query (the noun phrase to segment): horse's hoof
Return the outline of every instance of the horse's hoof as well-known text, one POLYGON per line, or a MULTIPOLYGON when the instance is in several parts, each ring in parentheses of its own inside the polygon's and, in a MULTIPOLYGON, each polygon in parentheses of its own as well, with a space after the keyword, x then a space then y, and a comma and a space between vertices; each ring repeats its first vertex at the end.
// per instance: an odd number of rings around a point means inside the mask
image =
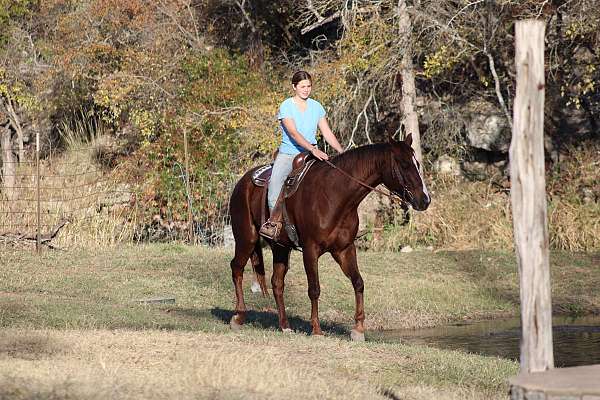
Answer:
POLYGON ((283 327, 282 332, 288 334, 293 333, 293 330, 290 328, 284 328, 283 327))
POLYGON ((235 314, 231 319, 230 322, 230 326, 232 330, 237 331, 241 329, 242 328, 242 324, 239 323, 235 314))
POLYGON ((360 332, 354 329, 352 329, 350 333, 350 336, 352 341, 363 342, 365 341, 365 337, 364 332, 360 332))

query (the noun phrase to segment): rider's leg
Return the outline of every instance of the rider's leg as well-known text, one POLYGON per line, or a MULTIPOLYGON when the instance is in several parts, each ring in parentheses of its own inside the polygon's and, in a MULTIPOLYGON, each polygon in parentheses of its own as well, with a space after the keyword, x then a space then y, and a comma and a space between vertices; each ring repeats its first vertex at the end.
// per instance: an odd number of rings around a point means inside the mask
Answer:
POLYGON ((292 163, 295 155, 291 155, 282 153, 279 153, 275 159, 268 187, 268 201, 269 209, 273 210, 274 208, 285 181, 292 169, 292 163))
POLYGON ((285 181, 292 169, 292 163, 295 155, 284 154, 280 152, 277 156, 275 160, 268 188, 268 202, 270 213, 269 219, 265 223, 260 230, 261 235, 268 237, 272 239, 276 240, 281 227, 281 216, 282 212, 280 195, 285 181))

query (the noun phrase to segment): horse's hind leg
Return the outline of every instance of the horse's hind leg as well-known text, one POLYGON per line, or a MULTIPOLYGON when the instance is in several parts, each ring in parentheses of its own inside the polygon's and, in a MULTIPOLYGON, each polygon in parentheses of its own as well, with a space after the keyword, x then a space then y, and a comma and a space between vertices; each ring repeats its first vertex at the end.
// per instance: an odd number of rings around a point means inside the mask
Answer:
POLYGON ((351 331, 351 338, 355 341, 364 341, 364 330, 365 332, 364 323, 365 316, 364 309, 364 300, 363 296, 364 290, 364 283, 359 271, 356 256, 356 250, 353 243, 341 251, 331 253, 335 260, 337 261, 345 275, 351 280, 355 294, 356 307, 355 316, 355 326, 351 331))
POLYGON ((235 254, 230 264, 232 272, 232 278, 235 289, 236 301, 235 313, 230 322, 231 329, 237 329, 245 322, 246 314, 246 308, 243 293, 243 274, 244 268, 254 249, 255 243, 245 240, 236 240, 235 250, 235 254))
POLYGON ((252 285, 252 292, 257 291, 260 289, 263 295, 263 296, 267 296, 268 292, 265 279, 265 274, 264 263, 261 245, 260 240, 257 240, 252 254, 251 259, 252 264, 255 275, 255 281, 252 285), (256 290, 254 288, 256 284, 260 288, 256 290))

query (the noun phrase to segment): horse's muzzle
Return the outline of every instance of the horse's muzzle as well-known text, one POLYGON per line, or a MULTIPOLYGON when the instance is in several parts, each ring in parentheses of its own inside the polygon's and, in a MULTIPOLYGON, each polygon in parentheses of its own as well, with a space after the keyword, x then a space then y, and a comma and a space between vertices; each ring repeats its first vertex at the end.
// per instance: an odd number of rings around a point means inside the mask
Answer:
POLYGON ((420 196, 416 196, 409 190, 403 187, 403 192, 404 196, 401 196, 399 193, 395 192, 394 193, 405 201, 412 206, 413 209, 417 211, 425 211, 428 207, 431 201, 429 195, 422 192, 420 196))
POLYGON ((429 198, 427 201, 423 201, 418 203, 419 204, 412 204, 413 208, 417 211, 425 211, 429 206, 430 202, 429 198))
POLYGON ((426 194, 424 192, 421 196, 417 197, 411 194, 409 202, 415 211, 425 211, 429 206, 431 202, 431 198, 426 194))

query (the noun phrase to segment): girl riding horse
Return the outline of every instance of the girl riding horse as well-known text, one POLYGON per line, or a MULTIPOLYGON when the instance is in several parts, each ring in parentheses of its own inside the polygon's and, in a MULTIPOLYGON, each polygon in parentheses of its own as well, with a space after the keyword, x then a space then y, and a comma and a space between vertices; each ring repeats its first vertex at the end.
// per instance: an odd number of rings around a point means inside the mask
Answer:
MULTIPOLYGON (((418 211, 426 210, 431 200, 421 173, 419 164, 411 147, 412 139, 410 133, 404 141, 367 145, 346 152, 333 158, 329 164, 323 161, 316 162, 306 174, 301 185, 291 197, 285 199, 287 214, 295 226, 303 254, 303 261, 308 283, 308 295, 311 301, 311 317, 312 335, 322 335, 318 314, 318 301, 320 293, 318 259, 322 254, 329 252, 352 283, 355 295, 355 325, 351 332, 352 340, 364 340, 364 284, 358 268, 354 243, 359 223, 357 208, 360 203, 376 185, 382 184, 418 211)), ((261 218, 266 206, 262 192, 266 188, 256 186, 251 178, 255 168, 244 175, 235 186, 230 201, 230 214, 235 243, 235 255, 230 264, 236 296, 235 313, 231 320, 231 328, 238 328, 245 322, 246 314, 242 284, 244 267, 250 257, 264 295, 267 291, 262 253, 259 237, 261 218)), ((288 270, 291 242, 287 246, 268 241, 273 252, 273 271, 271 283, 278 311, 280 329, 286 331, 290 329, 286 314, 283 295, 285 274, 288 270)))

